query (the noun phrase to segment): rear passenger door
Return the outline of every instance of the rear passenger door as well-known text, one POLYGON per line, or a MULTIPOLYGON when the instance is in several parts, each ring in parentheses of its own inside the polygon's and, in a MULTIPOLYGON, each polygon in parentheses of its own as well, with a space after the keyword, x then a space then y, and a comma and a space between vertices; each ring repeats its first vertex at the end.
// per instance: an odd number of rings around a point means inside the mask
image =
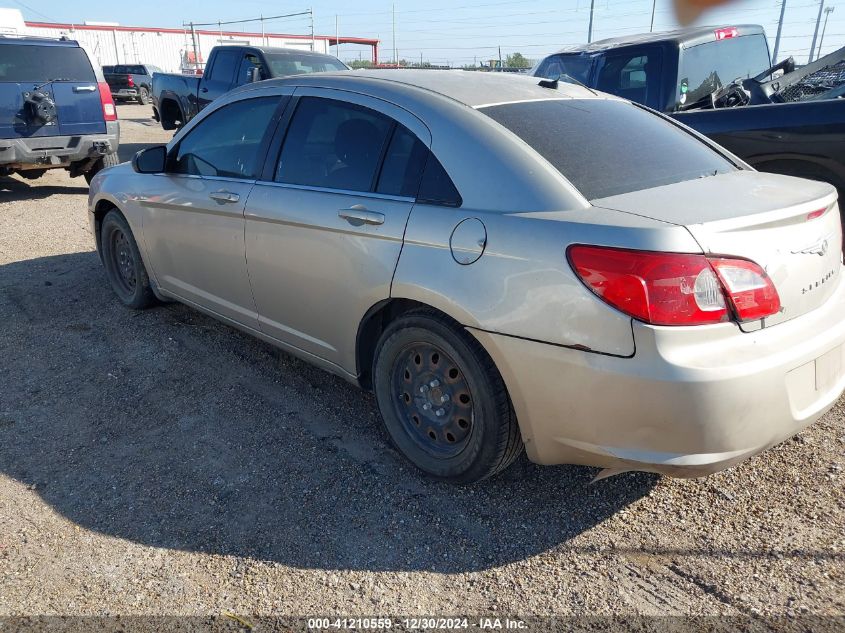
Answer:
POLYGON ((297 88, 288 113, 289 124, 281 129, 261 180, 255 185, 246 208, 246 250, 248 267, 262 331, 290 345, 355 373, 354 347, 359 322, 370 306, 389 296, 392 277, 401 249, 405 226, 414 202, 431 141, 427 127, 406 111, 383 101, 357 94, 325 89, 297 88))

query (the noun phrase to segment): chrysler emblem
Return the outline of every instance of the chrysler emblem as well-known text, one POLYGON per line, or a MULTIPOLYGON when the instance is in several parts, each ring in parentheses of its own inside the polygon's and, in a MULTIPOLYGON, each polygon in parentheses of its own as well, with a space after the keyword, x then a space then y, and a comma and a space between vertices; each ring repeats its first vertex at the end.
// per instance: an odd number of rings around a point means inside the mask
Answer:
POLYGON ((823 240, 805 248, 797 251, 792 251, 793 254, 813 254, 823 256, 827 254, 829 248, 829 244, 827 239, 823 240))

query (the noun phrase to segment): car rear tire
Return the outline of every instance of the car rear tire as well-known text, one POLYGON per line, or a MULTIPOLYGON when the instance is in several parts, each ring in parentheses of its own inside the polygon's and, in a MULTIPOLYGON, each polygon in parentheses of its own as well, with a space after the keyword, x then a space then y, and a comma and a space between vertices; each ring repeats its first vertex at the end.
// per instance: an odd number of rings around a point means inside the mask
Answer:
POLYGON ((391 323, 380 337, 373 366, 373 385, 379 408, 387 431, 394 445, 418 468, 436 478, 456 483, 470 483, 495 475, 509 466, 522 452, 523 447, 515 414, 503 381, 492 360, 480 344, 462 328, 436 311, 425 309, 410 312, 391 323))
POLYGON ((96 174, 104 168, 118 165, 120 162, 117 153, 105 154, 102 158, 95 162, 89 170, 84 173, 84 178, 89 185, 96 174))
POLYGON ((138 104, 145 105, 149 103, 149 92, 147 88, 141 87, 137 98, 138 104))
POLYGON ((156 300, 150 284, 149 278, 132 232, 126 220, 118 210, 112 210, 107 213, 102 222, 100 232, 100 242, 103 262, 111 287, 121 302, 127 307, 140 310, 154 304, 156 300))

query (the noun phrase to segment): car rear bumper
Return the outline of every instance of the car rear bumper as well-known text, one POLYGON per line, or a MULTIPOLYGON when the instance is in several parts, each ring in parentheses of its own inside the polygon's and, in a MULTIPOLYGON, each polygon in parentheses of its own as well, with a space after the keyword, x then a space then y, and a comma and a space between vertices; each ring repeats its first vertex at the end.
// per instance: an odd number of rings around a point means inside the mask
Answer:
POLYGON ((138 96, 139 92, 137 88, 122 88, 120 89, 111 91, 113 98, 134 98, 138 96))
POLYGON ((66 167, 74 163, 116 152, 119 146, 119 123, 115 121, 106 123, 106 133, 91 135, 57 136, 0 139, 0 167, 15 170, 33 170, 66 167))
POLYGON ((613 469, 650 471, 680 477, 697 477, 725 469, 796 434, 828 411, 845 389, 845 283, 841 283, 833 297, 820 308, 798 318, 756 332, 742 333, 734 324, 694 327, 653 327, 633 322, 637 353, 631 358, 608 356, 479 331, 471 330, 491 355, 502 373, 514 405, 530 459, 541 464, 575 463, 613 469))

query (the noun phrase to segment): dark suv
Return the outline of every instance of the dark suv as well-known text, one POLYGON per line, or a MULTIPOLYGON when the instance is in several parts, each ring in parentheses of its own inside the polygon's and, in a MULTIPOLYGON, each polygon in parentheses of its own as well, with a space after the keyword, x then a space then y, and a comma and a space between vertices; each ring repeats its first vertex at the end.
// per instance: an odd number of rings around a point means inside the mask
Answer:
POLYGON ((152 84, 152 76, 163 71, 154 65, 148 64, 122 64, 124 65, 103 66, 104 77, 110 88, 114 100, 135 100, 141 104, 149 104, 152 84))
POLYGON ((26 178, 38 178, 49 169, 64 168, 74 177, 82 175, 89 181, 98 170, 118 163, 119 126, 113 99, 98 65, 92 63, 84 49, 73 40, 29 37, 0 36, 0 176, 17 173, 26 178))

